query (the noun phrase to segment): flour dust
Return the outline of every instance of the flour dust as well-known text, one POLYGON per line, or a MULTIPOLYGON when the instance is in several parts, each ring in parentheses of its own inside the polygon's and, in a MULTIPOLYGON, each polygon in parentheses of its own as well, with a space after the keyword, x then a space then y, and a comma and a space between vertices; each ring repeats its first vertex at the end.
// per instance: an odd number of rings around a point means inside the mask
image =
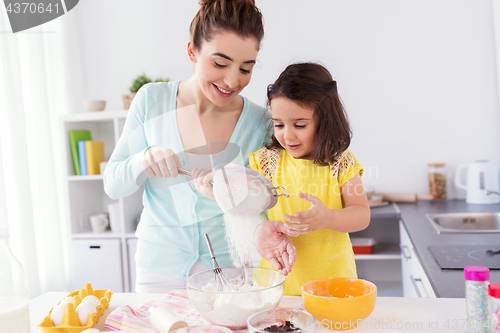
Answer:
POLYGON ((223 175, 221 171, 218 177, 214 177, 214 195, 218 204, 224 212, 224 224, 231 257, 236 268, 242 268, 249 265, 253 247, 253 237, 255 229, 262 219, 260 213, 267 208, 272 198, 270 193, 255 179, 243 172, 236 172, 223 175))

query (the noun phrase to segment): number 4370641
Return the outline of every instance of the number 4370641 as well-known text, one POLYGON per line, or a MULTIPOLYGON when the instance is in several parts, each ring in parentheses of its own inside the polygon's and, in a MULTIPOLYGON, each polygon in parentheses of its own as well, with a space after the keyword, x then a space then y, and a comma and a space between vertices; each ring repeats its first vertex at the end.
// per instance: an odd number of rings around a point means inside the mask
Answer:
POLYGON ((10 14, 11 13, 19 14, 20 13, 26 14, 24 13, 42 13, 47 12, 51 13, 54 11, 59 14, 59 3, 55 3, 53 7, 51 2, 46 5, 42 3, 9 3, 5 10, 10 14))

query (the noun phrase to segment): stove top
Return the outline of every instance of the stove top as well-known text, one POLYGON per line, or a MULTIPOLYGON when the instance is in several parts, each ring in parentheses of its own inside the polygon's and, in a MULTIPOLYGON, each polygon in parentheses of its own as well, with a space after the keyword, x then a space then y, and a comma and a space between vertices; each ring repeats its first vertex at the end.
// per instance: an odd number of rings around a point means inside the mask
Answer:
POLYGON ((442 269, 463 269, 465 266, 474 265, 484 266, 490 269, 500 269, 500 254, 489 256, 487 253, 488 250, 495 252, 500 250, 500 245, 461 245, 459 246, 428 246, 431 252, 442 269))

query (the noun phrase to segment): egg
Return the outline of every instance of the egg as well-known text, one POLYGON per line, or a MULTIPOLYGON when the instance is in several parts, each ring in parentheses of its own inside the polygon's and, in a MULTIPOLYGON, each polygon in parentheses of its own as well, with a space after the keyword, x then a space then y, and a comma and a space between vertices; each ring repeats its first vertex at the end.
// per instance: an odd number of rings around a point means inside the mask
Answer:
POLYGON ((65 298, 59 303, 62 304, 72 303, 73 299, 73 297, 71 296, 69 296, 65 298))
POLYGON ((52 309, 51 314, 51 319, 54 325, 57 326, 61 325, 63 320, 64 315, 66 306, 66 303, 61 303, 52 309))
POLYGON ((91 295, 89 295, 84 298, 83 298, 82 302, 90 302, 95 306, 97 306, 101 304, 100 300, 95 296, 91 295))
POLYGON ((83 302, 83 301, 77 306, 76 310, 75 310, 78 316, 80 323, 81 326, 85 326, 87 323, 90 314, 94 312, 96 312, 96 307, 90 302, 83 302))

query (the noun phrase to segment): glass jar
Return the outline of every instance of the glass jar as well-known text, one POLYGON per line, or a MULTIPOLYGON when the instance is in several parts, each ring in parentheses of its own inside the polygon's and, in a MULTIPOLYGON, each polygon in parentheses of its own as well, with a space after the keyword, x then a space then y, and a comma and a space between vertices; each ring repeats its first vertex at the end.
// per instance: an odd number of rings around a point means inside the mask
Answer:
POLYGON ((446 182, 445 163, 429 163, 428 168, 429 194, 433 196, 433 200, 440 201, 446 200, 447 197, 446 182))
POLYGON ((490 329, 491 333, 500 333, 500 283, 493 283, 488 286, 488 290, 490 298, 490 329))
POLYGON ((6 229, 0 229, 0 333, 21 333, 30 333, 30 328, 28 304, 28 295, 24 285, 24 273, 23 268, 19 261, 12 254, 8 241, 8 234, 6 229))
POLYGON ((489 277, 489 270, 487 267, 479 266, 466 266, 464 269, 464 276, 466 280, 465 287, 466 308, 467 318, 467 333, 489 333, 490 322, 489 315, 489 297, 488 293, 489 277))

